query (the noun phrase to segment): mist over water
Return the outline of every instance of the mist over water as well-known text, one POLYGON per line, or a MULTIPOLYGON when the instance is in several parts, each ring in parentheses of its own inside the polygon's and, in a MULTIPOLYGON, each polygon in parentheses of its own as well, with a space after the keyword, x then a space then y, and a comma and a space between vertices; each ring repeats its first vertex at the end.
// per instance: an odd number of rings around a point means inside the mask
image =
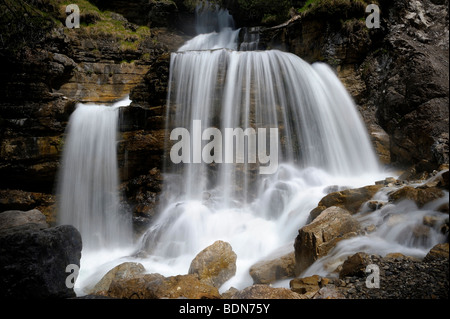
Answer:
MULTIPOLYGON (((143 263, 147 273, 159 273, 165 276, 186 274, 193 258, 203 249, 218 240, 229 242, 237 255, 237 274, 220 288, 221 293, 231 287, 241 289, 253 284, 248 269, 258 261, 291 252, 297 231, 308 222, 309 213, 326 194, 329 186, 363 187, 393 174, 380 167, 366 130, 352 99, 331 68, 322 63, 309 64, 292 54, 274 50, 256 52, 258 36, 248 36, 245 45, 238 46, 239 29, 235 31, 232 18, 226 10, 210 7, 197 9, 197 36, 187 42, 171 55, 171 62, 167 104, 166 127, 168 131, 181 126, 192 133, 194 121, 201 121, 202 129, 213 127, 223 132, 228 128, 275 128, 279 131, 277 166, 274 174, 259 174, 259 163, 248 163, 249 152, 243 154, 244 162, 231 164, 221 163, 175 164, 168 159, 164 166, 164 185, 159 213, 145 234, 130 248, 129 241, 128 224, 108 218, 99 222, 92 215, 94 211, 107 212, 116 217, 117 197, 117 172, 114 142, 116 133, 117 111, 98 106, 79 106, 72 117, 65 148, 61 187, 63 222, 78 224, 85 242, 98 248, 83 252, 80 276, 75 285, 78 294, 85 294, 110 269, 126 260, 143 263), (91 189, 73 182, 78 171, 86 172, 91 189), (96 186, 94 172, 105 171, 101 186, 96 186), (107 201, 97 205, 98 198, 107 201), (94 117, 98 112, 101 119, 94 117)), ((383 254, 396 251, 419 256, 441 239, 437 234, 422 242, 416 242, 401 229, 393 227, 395 216, 402 216, 412 209, 414 218, 410 220, 412 226, 434 207, 416 208, 404 203, 395 207, 388 205, 370 214, 361 213, 356 216, 362 223, 378 225, 377 230, 369 235, 340 242, 330 255, 311 266, 305 273, 325 275, 347 256, 359 250, 383 254), (390 224, 385 221, 394 218, 390 224)), ((202 149, 210 141, 204 140, 198 148, 202 149)), ((379 193, 380 200, 386 200, 386 194, 379 193)), ((288 286, 288 282, 279 282, 279 286, 288 286)))
MULTIPOLYGON (((222 286, 222 291, 230 287, 243 288, 253 283, 248 273, 250 266, 269 255, 293 251, 293 241, 299 228, 305 224, 311 211, 325 194, 324 189, 329 185, 350 185, 355 187, 372 184, 375 178, 382 178, 382 174, 366 130, 351 98, 332 70, 325 64, 310 65, 295 55, 275 50, 267 51, 249 51, 256 46, 257 37, 248 37, 250 43, 238 52, 238 31, 225 21, 232 21, 224 10, 218 10, 220 30, 198 35, 172 54, 170 73, 166 129, 182 127, 195 132, 194 121, 201 121, 202 129, 213 127, 224 133, 229 128, 276 128, 279 133, 277 167, 273 175, 258 174, 258 164, 241 163, 231 164, 220 163, 206 164, 174 164, 168 161, 165 166, 164 202, 157 219, 143 237, 140 250, 148 255, 140 260, 149 272, 158 272, 164 275, 186 274, 191 261, 197 253, 217 240, 229 241, 237 256, 237 275, 222 286)), ((205 140, 200 149, 210 141, 205 140)), ((243 157, 248 159, 249 151, 243 157)))

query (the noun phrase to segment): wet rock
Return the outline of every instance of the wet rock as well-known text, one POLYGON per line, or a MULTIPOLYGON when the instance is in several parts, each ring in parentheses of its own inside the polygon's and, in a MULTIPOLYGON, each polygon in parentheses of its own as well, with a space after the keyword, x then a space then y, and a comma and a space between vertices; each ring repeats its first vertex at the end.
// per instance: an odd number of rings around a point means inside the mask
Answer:
POLYGON ((267 284, 272 283, 278 280, 283 279, 290 278, 295 276, 294 270, 295 264, 295 253, 293 252, 274 259, 261 261, 255 264, 250 268, 249 272, 253 280, 254 284, 267 284))
POLYGON ((444 196, 444 192, 439 188, 435 187, 431 187, 423 189, 421 188, 409 186, 407 185, 389 194, 389 201, 393 202, 395 203, 406 199, 411 200, 415 202, 419 208, 423 207, 426 204, 432 201, 444 196))
POLYGON ((166 298, 173 299, 177 298, 200 299, 217 299, 222 297, 216 288, 201 282, 196 275, 181 275, 169 277, 165 277, 159 274, 144 274, 127 279, 113 280, 106 295, 110 297, 125 299, 157 299, 166 298))
POLYGON ((117 280, 131 278, 140 274, 146 270, 142 264, 133 262, 125 262, 115 267, 106 273, 98 283, 91 289, 89 289, 89 294, 99 294, 97 293, 103 294, 108 290, 113 280, 117 280))
POLYGON ((351 215, 348 211, 338 207, 333 206, 323 211, 314 221, 300 229, 298 235, 295 240, 294 246, 295 250, 295 273, 297 276, 319 258, 326 255, 339 241, 355 236, 360 230, 359 224, 351 215))
POLYGON ((348 189, 336 192, 331 193, 322 198, 318 204, 318 206, 310 212, 310 219, 313 220, 320 215, 322 211, 329 207, 334 206, 344 208, 352 214, 356 214, 360 209, 362 205, 373 197, 383 186, 381 185, 370 185, 364 187, 353 189, 348 189))
POLYGON ((196 256, 191 263, 188 273, 189 274, 197 275, 199 280, 203 283, 219 288, 224 283, 235 275, 236 271, 236 262, 237 256, 230 244, 219 240, 207 247, 199 253, 196 256))
POLYGON ((267 285, 257 284, 258 285, 253 285, 233 294, 231 299, 305 299, 307 298, 286 288, 277 288, 271 287, 267 285))
MULTIPOLYGON (((301 294, 314 293, 318 292, 321 288, 327 284, 328 284, 328 280, 327 278, 323 278, 317 275, 301 278, 296 278, 290 281, 290 289, 295 292, 301 294)), ((311 295, 313 294, 308 294, 311 295)))

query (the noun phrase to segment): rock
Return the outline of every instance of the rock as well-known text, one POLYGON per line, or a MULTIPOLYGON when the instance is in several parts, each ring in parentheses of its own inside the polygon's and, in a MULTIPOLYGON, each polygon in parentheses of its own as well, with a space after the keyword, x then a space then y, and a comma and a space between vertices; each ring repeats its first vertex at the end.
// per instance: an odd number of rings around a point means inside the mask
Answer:
POLYGON ((331 193, 322 198, 318 204, 317 208, 313 209, 310 213, 311 220, 313 220, 324 210, 329 207, 334 206, 340 207, 346 209, 352 214, 356 214, 360 209, 363 204, 371 199, 383 186, 381 185, 371 185, 363 187, 354 189, 348 189, 341 191, 331 193))
POLYGON ((376 107, 376 121, 389 134, 390 144, 391 162, 411 165, 426 159, 435 166, 448 162, 448 105, 449 101, 448 66, 448 6, 433 4, 429 0, 419 1, 396 0, 381 5, 380 9, 385 15, 385 33, 377 44, 377 49, 370 53, 363 64, 364 68, 363 77, 366 87, 366 99, 376 107))
POLYGON ((442 244, 438 244, 433 247, 428 253, 425 257, 423 261, 428 262, 438 259, 449 259, 449 243, 444 243, 442 244))
POLYGON ((439 172, 424 183, 423 185, 418 187, 419 188, 430 188, 434 187, 443 188, 448 190, 449 188, 449 170, 447 169, 448 170, 443 170, 439 172))
POLYGON ((82 247, 81 236, 77 229, 69 225, 65 225, 49 228, 41 224, 29 223, 0 230, 0 274, 0 298, 29 299, 68 298, 76 296, 74 290, 66 286, 66 280, 71 273, 65 271, 67 266, 73 264, 79 267, 82 247))
POLYGON ((342 292, 342 291, 333 285, 327 285, 327 286, 320 288, 320 290, 314 295, 313 299, 346 299, 345 295, 342 292))
POLYGON ((231 299, 305 299, 307 298, 290 290, 286 288, 276 288, 261 284, 257 284, 245 288, 242 290, 233 294, 231 299))
POLYGON ((318 292, 321 287, 326 285, 329 281, 325 278, 324 277, 324 282, 322 284, 322 277, 321 277, 317 275, 301 278, 296 278, 290 281, 290 289, 295 292, 300 294, 304 294, 314 292, 312 293, 318 292))
MULTIPOLYGON (((351 274, 339 280, 334 281, 333 285, 336 287, 338 292, 342 293, 347 299, 416 299, 448 299, 449 283, 448 243, 447 246, 447 252, 444 258, 431 258, 428 260, 415 258, 398 253, 391 253, 383 257, 372 255, 370 257, 374 265, 378 266, 380 278, 380 289, 369 288, 366 284, 367 276, 351 276, 351 274)), ((325 287, 333 287, 331 284, 325 287)))
POLYGON ((370 133, 372 141, 374 145, 375 150, 381 163, 386 164, 390 164, 391 160, 390 147, 390 138, 388 134, 378 125, 372 124, 370 127, 370 133))
POLYGON ((45 216, 37 209, 34 209, 29 211, 23 212, 25 211, 7 211, 0 213, 0 230, 2 229, 9 228, 22 225, 29 223, 38 224, 44 228, 48 227, 45 216))
POLYGON ((189 269, 188 274, 192 274, 197 275, 200 281, 206 284, 219 288, 224 283, 235 275, 236 271, 236 262, 237 256, 232 249, 231 244, 218 240, 200 252, 192 261, 189 269))
POLYGON ((219 299, 221 296, 216 288, 201 282, 195 275, 181 275, 169 277, 165 277, 159 274, 142 274, 135 277, 126 279, 113 280, 106 295, 110 297, 125 299, 156 299, 167 298, 172 299, 177 298, 200 299, 219 299))
POLYGON ((415 202, 419 208, 423 207, 426 204, 432 201, 444 196, 444 192, 440 188, 434 187, 424 188, 426 189, 419 188, 415 188, 411 186, 405 186, 389 194, 389 201, 395 203, 406 199, 411 200, 415 202))
POLYGON ((251 266, 249 271, 252 278, 254 284, 267 284, 272 283, 278 280, 283 279, 290 278, 295 276, 294 270, 295 266, 295 252, 290 253, 275 259, 261 261, 251 266))
POLYGON ((343 278, 349 276, 355 276, 362 277, 367 275, 365 271, 367 266, 372 263, 369 255, 363 252, 360 252, 348 257, 344 262, 339 273, 339 278, 343 278))
POLYGON ((298 276, 317 259, 327 254, 339 241, 355 236, 360 230, 359 224, 351 215, 348 211, 338 207, 332 206, 323 211, 314 221, 300 229, 294 243, 295 253, 295 274, 298 276))
POLYGON ((43 213, 45 217, 45 221, 51 225, 54 225, 56 222, 56 213, 55 196, 51 194, 33 192, 29 192, 18 190, 6 189, 8 190, 0 190, 0 211, 15 210, 23 211, 27 211, 36 209, 43 213))
POLYGON ((113 280, 117 280, 131 278, 144 272, 146 270, 142 264, 133 262, 125 262, 115 267, 106 273, 98 283, 90 290, 89 289, 89 294, 95 294, 99 292, 107 292, 113 280))

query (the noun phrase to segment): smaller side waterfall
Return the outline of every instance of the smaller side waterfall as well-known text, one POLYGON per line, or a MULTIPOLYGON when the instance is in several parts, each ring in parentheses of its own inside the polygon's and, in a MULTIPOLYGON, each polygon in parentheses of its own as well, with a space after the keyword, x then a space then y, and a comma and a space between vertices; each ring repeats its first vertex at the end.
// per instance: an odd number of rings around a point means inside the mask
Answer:
POLYGON ((116 146, 118 125, 119 106, 125 105, 130 100, 126 99, 110 106, 91 104, 78 104, 69 121, 67 129, 62 161, 58 184, 58 216, 60 224, 70 224, 76 227, 81 233, 83 242, 83 250, 109 249, 131 244, 132 238, 131 218, 127 218, 119 209, 118 187, 119 183, 116 146))

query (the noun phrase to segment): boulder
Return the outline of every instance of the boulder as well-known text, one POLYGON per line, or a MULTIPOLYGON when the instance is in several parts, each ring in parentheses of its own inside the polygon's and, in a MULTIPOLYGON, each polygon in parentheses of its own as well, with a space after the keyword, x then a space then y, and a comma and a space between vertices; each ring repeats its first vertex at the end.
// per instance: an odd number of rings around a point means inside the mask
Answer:
POLYGON ((313 299, 346 299, 346 297, 340 289, 333 285, 327 285, 327 286, 320 288, 320 289, 313 297, 313 299))
POLYGON ((329 281, 327 278, 323 278, 317 275, 301 278, 294 278, 294 279, 290 281, 290 289, 295 292, 301 294, 314 293, 318 292, 321 288, 329 283, 329 281))
POLYGON ((307 298, 290 290, 286 288, 276 288, 261 284, 256 284, 258 285, 253 285, 233 294, 230 299, 305 299, 307 298))
POLYGON ((319 258, 326 255, 339 241, 355 236, 360 230, 360 225, 351 215, 348 211, 338 207, 333 206, 323 211, 313 222, 305 226, 300 229, 294 243, 295 253, 295 274, 298 276, 319 258))
POLYGON ((438 244, 433 247, 428 253, 425 257, 423 261, 428 262, 438 259, 449 259, 449 243, 444 243, 442 244, 438 244))
POLYGON ((198 276, 199 280, 204 283, 219 288, 224 283, 235 275, 236 271, 236 262, 237 256, 232 249, 230 244, 219 240, 202 250, 192 261, 188 273, 198 276))
POLYGON ((7 211, 0 213, 0 230, 30 223, 36 224, 42 226, 43 229, 49 227, 46 221, 46 217, 37 209, 26 211, 21 211, 15 210, 7 211))
POLYGON ((362 205, 373 197, 384 185, 369 185, 364 187, 353 189, 348 189, 331 193, 322 198, 318 204, 318 206, 310 212, 310 219, 313 220, 323 211, 329 207, 334 206, 340 207, 345 209, 352 214, 358 213, 362 205))
POLYGON ((106 295, 113 298, 130 299, 156 299, 167 298, 172 299, 177 298, 200 299, 219 299, 221 296, 216 288, 201 282, 195 275, 181 275, 169 277, 165 277, 159 274, 142 274, 134 277, 116 280, 112 281, 106 295))
POLYGON ((444 192, 439 188, 435 187, 421 188, 417 188, 410 186, 405 186, 389 194, 389 201, 395 203, 404 200, 411 200, 415 202, 419 208, 423 207, 426 204, 432 201, 444 196, 444 192))
POLYGON ((79 267, 80 263, 82 244, 81 236, 77 229, 69 224, 50 228, 42 224, 29 223, 18 226, 0 229, 0 274, 0 298, 27 299, 48 299, 76 297, 73 287, 69 288, 66 281, 73 272, 66 272, 67 266, 73 264, 79 267))
POLYGON ((89 292, 91 294, 96 294, 96 293, 108 291, 112 281, 114 280, 118 280, 122 279, 131 278, 144 272, 146 270, 142 264, 133 262, 125 262, 115 267, 106 273, 102 278, 89 292))
POLYGON ((365 271, 367 266, 372 263, 369 255, 363 252, 360 252, 348 257, 344 262, 339 273, 340 278, 356 276, 358 277, 362 277, 367 275, 365 271))
POLYGON ((294 270, 295 266, 295 252, 290 253, 275 259, 261 261, 251 266, 250 270, 250 274, 253 279, 254 284, 267 284, 272 283, 278 280, 283 279, 290 278, 295 276, 294 270))

